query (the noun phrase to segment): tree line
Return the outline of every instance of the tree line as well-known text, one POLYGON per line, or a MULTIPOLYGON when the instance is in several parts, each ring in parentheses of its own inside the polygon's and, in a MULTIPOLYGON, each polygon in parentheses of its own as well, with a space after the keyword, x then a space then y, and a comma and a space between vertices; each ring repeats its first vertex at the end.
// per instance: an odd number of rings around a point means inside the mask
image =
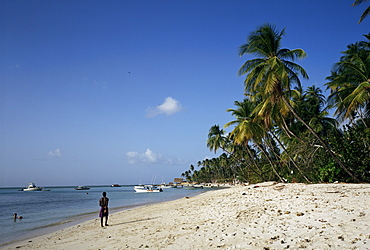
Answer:
POLYGON ((296 61, 307 56, 304 50, 282 48, 281 41, 286 29, 278 30, 274 25, 265 24, 250 33, 246 43, 239 47, 239 56, 251 54, 256 57, 248 60, 240 67, 238 74, 245 77, 244 84, 245 100, 235 101, 234 107, 227 110, 233 116, 233 120, 222 126, 214 125, 208 131, 207 146, 212 152, 222 151, 221 156, 197 162, 197 169, 193 165, 181 175, 189 181, 221 183, 234 181, 249 182, 271 181, 288 182, 370 182, 370 37, 370 33, 365 35, 363 40, 348 45, 338 62, 334 65, 325 85, 331 92, 327 98, 319 87, 313 86, 304 89, 299 78, 308 79, 308 73, 296 61), (329 116, 329 109, 334 109, 334 119, 329 116), (226 133, 225 128, 232 128, 231 133, 226 133))

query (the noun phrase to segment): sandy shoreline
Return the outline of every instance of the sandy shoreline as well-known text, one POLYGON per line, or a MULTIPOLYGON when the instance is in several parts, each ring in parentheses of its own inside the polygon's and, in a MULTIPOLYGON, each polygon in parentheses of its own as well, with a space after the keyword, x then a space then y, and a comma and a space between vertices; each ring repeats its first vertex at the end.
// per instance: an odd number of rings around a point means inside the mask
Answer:
POLYGON ((98 218, 45 235, 2 247, 1 249, 181 249, 298 249, 302 248, 311 249, 370 249, 370 184, 285 184, 263 183, 261 184, 219 190, 203 193, 195 197, 187 198, 135 208, 111 214, 109 220, 110 226, 101 228, 98 218))

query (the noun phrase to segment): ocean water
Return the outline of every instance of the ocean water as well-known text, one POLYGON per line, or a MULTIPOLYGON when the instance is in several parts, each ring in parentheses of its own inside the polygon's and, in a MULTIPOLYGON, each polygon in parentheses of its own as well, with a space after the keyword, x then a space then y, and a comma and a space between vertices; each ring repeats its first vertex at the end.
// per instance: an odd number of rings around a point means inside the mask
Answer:
POLYGON ((110 213, 138 206, 177 199, 187 196, 194 196, 209 189, 200 189, 190 190, 183 188, 168 188, 160 193, 137 193, 133 190, 133 186, 112 187, 108 186, 100 186, 98 187, 91 187, 90 190, 74 190, 74 187, 45 187, 48 191, 34 191, 30 192, 18 191, 19 188, 0 188, 0 247, 10 242, 25 239, 29 237, 47 233, 78 221, 89 219, 97 218, 100 207, 98 203, 103 191, 107 192, 107 196, 110 200, 109 203, 110 213), (14 212, 23 217, 23 219, 12 220, 14 212))

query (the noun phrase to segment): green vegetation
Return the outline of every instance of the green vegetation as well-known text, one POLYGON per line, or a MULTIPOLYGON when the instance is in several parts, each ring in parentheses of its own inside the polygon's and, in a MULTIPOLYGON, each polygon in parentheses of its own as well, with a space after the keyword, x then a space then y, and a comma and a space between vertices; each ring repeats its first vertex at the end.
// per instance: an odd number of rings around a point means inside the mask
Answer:
POLYGON ((328 99, 323 95, 321 89, 314 86, 303 89, 299 77, 308 79, 308 73, 299 65, 294 62, 306 56, 305 50, 299 49, 290 50, 281 47, 281 40, 286 30, 280 31, 270 24, 265 24, 250 34, 246 43, 241 46, 239 51, 240 57, 250 53, 256 57, 245 62, 237 73, 245 78, 245 99, 234 103, 235 107, 227 110, 235 118, 222 127, 215 125, 210 128, 206 145, 212 152, 224 151, 219 157, 198 162, 198 171, 192 164, 189 170, 182 174, 188 181, 221 183, 238 181, 245 182, 275 181, 284 182, 332 182, 336 181, 351 182, 370 182, 370 34, 364 35, 366 39, 349 45, 338 63, 335 63, 331 75, 327 77, 326 87, 331 91, 328 99), (334 109, 336 119, 329 117, 329 109, 334 109), (226 133, 225 128, 232 128, 231 133, 226 133), (339 123, 345 124, 340 128, 339 123))

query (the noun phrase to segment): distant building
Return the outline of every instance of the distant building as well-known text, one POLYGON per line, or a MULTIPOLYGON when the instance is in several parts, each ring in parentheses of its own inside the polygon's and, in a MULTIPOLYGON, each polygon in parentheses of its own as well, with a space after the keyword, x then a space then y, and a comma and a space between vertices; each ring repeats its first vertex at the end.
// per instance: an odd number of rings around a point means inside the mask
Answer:
POLYGON ((177 183, 182 183, 183 182, 183 178, 174 178, 174 182, 177 183))

